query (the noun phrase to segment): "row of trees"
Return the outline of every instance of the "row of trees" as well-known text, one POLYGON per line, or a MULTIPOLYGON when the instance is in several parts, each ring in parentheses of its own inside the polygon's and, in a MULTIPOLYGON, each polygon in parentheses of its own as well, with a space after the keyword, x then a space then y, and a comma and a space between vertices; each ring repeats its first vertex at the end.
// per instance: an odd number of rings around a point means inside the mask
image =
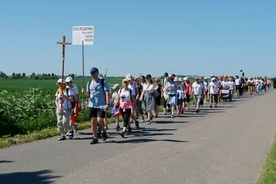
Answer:
MULTIPOLYGON (((31 75, 27 76, 26 73, 12 73, 12 75, 10 76, 6 75, 5 73, 1 71, 0 74, 0 79, 9 79, 7 78, 16 79, 58 79, 60 76, 53 73, 51 74, 45 74, 47 73, 39 74, 35 74, 34 71, 31 75)), ((68 75, 72 77, 73 79, 75 76, 74 74, 70 74, 68 75)))

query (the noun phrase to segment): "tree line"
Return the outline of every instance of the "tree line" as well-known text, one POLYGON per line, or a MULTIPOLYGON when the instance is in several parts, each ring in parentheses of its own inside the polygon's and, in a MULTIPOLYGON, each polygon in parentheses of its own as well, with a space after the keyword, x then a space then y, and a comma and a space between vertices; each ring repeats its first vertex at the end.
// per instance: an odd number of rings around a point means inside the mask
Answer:
MULTIPOLYGON (((0 74, 0 79, 56 79, 60 78, 60 75, 57 75, 53 73, 49 74, 51 73, 46 74, 46 73, 39 74, 35 74, 34 72, 30 75, 26 75, 26 73, 15 73, 15 72, 10 76, 9 76, 5 73, 1 71, 0 74)), ((67 76, 71 76, 73 79, 75 76, 74 74, 70 74, 67 76)))

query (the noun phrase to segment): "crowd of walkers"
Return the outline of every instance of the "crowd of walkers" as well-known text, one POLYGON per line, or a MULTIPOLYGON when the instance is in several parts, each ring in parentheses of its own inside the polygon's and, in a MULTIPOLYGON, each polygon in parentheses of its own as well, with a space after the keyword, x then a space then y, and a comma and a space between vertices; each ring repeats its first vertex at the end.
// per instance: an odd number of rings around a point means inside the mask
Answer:
MULTIPOLYGON (((202 107, 207 104, 210 108, 217 107, 220 100, 224 100, 226 96, 230 101, 234 97, 239 98, 248 93, 251 95, 254 93, 258 94, 270 88, 271 82, 269 78, 251 77, 248 78, 243 75, 239 76, 222 76, 196 77, 192 83, 188 77, 179 77, 174 74, 169 75, 166 71, 162 78, 153 78, 149 73, 145 76, 135 77, 128 73, 121 83, 112 85, 112 93, 109 85, 103 78, 99 77, 99 71, 96 67, 92 67, 90 71, 92 79, 87 84, 86 89, 82 89, 82 93, 84 93, 88 100, 87 102, 88 114, 91 120, 91 129, 93 136, 90 144, 94 144, 98 143, 98 137, 101 136, 104 142, 107 138, 107 134, 106 130, 108 129, 106 122, 107 116, 107 112, 111 109, 116 122, 115 130, 120 131, 120 135, 123 139, 127 133, 131 132, 131 123, 135 123, 135 128, 139 129, 140 122, 144 122, 148 125, 152 124, 154 118, 158 118, 159 114, 163 112, 164 117, 169 118, 173 118, 182 114, 186 111, 190 111, 190 104, 195 105, 195 113, 199 113, 202 107), (120 126, 119 117, 122 116, 122 129, 120 126)), ((74 84, 72 84, 73 80, 71 77, 67 77, 64 84, 61 78, 57 81, 58 89, 56 93, 56 106, 57 124, 58 130, 62 133, 58 140, 66 140, 66 134, 71 140, 74 136, 74 132, 78 131, 76 121, 80 107, 78 90, 74 84)))

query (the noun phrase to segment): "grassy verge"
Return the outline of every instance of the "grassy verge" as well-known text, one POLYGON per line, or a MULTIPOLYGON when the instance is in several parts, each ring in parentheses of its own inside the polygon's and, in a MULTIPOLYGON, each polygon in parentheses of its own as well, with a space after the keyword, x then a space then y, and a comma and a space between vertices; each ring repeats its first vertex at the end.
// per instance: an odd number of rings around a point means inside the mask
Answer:
POLYGON ((263 170, 257 183, 258 184, 275 184, 276 182, 276 136, 273 143, 273 144, 264 165, 263 170))
MULTIPOLYGON (((5 137, 0 138, 0 149, 2 148, 9 147, 13 145, 18 145, 34 141, 44 139, 55 136, 60 135, 60 133, 56 128, 52 128, 50 129, 44 129, 40 131, 35 131, 31 133, 23 135, 17 135, 12 137, 8 136, 3 136, 5 137)), ((78 130, 81 130, 90 128, 91 126, 90 122, 84 122, 78 124, 78 130)), ((115 118, 108 118, 107 120, 107 124, 114 123, 115 123, 115 118)), ((120 120, 121 121, 122 121, 121 117, 120 120)))

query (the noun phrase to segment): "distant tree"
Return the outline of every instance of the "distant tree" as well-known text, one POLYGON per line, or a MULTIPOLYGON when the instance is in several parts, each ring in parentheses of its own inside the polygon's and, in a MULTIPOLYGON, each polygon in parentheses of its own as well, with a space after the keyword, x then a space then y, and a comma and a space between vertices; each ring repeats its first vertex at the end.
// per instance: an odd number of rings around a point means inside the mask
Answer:
POLYGON ((26 78, 26 73, 22 73, 22 78, 26 78))
POLYGON ((72 74, 67 75, 70 76, 74 79, 76 77, 74 76, 76 75, 72 74))
POLYGON ((34 79, 35 75, 35 73, 33 72, 30 77, 32 79, 34 79))
POLYGON ((5 73, 1 71, 0 74, 0 78, 5 79, 9 77, 5 74, 5 73))
POLYGON ((12 73, 12 79, 15 79, 16 74, 14 73, 12 73))

